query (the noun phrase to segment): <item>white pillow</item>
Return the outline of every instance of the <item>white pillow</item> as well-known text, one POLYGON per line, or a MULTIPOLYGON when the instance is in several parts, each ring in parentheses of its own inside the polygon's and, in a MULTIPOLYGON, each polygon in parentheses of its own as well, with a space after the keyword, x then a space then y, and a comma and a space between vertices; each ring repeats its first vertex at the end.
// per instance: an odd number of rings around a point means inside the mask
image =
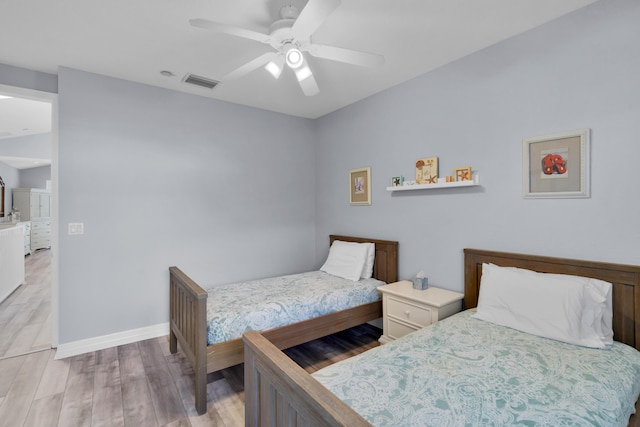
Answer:
POLYGON ((364 279, 368 279, 372 277, 373 273, 374 264, 375 258, 375 243, 361 243, 361 245, 365 245, 367 248, 367 254, 364 266, 362 271, 361 278, 364 279))
POLYGON ((336 240, 331 245, 328 257, 326 261, 320 270, 330 274, 350 280, 358 281, 362 275, 368 251, 368 247, 357 243, 340 241, 336 240))
POLYGON ((611 284, 600 280, 568 275, 538 273, 533 271, 510 267, 501 267, 491 264, 483 264, 481 283, 477 311, 474 317, 536 335, 583 346, 601 348, 612 342, 611 319, 611 284))

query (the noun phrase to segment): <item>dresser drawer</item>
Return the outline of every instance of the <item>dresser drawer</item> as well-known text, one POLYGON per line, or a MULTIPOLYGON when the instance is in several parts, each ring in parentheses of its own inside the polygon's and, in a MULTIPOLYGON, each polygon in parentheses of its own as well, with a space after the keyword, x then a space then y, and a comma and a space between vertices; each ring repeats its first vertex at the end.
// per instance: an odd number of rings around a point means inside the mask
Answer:
POLYGON ((50 219, 45 221, 32 221, 31 229, 32 231, 33 232, 39 229, 50 229, 51 227, 51 223, 50 219))
POLYGON ((49 248, 51 245, 51 241, 49 237, 44 237, 40 238, 32 238, 31 243, 31 249, 34 250, 42 248, 49 248))
POLYGON ((432 311, 429 307, 421 306, 411 302, 390 296, 387 304, 388 316, 396 318, 404 322, 412 323, 420 327, 429 326, 432 322, 432 311))
POLYGON ((406 335, 419 329, 419 328, 415 327, 405 324, 397 322, 391 319, 388 319, 387 327, 388 327, 387 335, 392 339, 397 339, 402 337, 406 335))
POLYGON ((49 229, 33 229, 31 233, 31 238, 32 240, 38 238, 45 237, 50 238, 51 234, 51 230, 49 229))

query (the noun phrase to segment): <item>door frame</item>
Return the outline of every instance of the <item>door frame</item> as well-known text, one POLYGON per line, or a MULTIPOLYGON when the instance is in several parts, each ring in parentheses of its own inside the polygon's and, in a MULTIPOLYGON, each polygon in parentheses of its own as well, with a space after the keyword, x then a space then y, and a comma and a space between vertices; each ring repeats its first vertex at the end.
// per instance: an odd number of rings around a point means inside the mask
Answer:
POLYGON ((58 220, 59 216, 58 201, 58 154, 59 150, 58 139, 58 94, 30 89, 0 84, 0 90, 10 96, 46 102, 50 103, 52 107, 51 128, 51 210, 52 226, 51 249, 51 344, 53 348, 57 348, 59 341, 59 249, 58 220))

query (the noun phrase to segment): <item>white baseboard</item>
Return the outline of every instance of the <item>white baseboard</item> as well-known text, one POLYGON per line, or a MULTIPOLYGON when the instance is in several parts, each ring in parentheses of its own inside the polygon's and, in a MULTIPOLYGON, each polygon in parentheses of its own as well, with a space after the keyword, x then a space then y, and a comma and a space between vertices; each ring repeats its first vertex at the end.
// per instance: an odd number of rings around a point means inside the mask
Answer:
POLYGON ((142 328, 120 332, 103 336, 86 339, 58 345, 56 353, 55 359, 60 359, 90 352, 127 344, 144 340, 169 335, 169 322, 142 328))

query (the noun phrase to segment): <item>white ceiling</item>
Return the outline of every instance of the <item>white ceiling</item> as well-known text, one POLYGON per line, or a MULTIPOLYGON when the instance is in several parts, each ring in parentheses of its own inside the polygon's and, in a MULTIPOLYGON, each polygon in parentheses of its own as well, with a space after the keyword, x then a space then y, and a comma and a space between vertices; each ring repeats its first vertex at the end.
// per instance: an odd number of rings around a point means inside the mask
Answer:
POLYGON ((379 68, 365 68, 307 56, 321 93, 312 97, 304 97, 291 70, 286 70, 278 81, 262 68, 234 81, 223 82, 214 89, 207 89, 181 83, 182 78, 189 73, 217 80, 271 48, 257 42, 189 26, 189 18, 202 18, 267 33, 270 24, 278 18, 281 5, 292 4, 303 10, 306 0, 119 0, 101 1, 71 0, 5 0, 0 8, 0 63, 56 74, 59 66, 68 67, 301 117, 316 118, 556 18, 597 0, 345 0, 324 22, 313 35, 313 42, 382 54, 387 61, 379 68), (165 69, 175 75, 167 78, 159 73, 165 69))
POLYGON ((22 137, 35 134, 50 133, 52 125, 52 108, 49 102, 39 101, 12 96, 8 98, 3 97, 8 93, 0 91, 0 161, 17 169, 24 169, 43 166, 51 163, 51 158, 36 158, 14 155, 22 152, 15 147, 16 142, 9 142, 10 138, 22 137), (7 157, 6 148, 2 145, 5 140, 13 145, 10 151, 13 155, 7 157))

